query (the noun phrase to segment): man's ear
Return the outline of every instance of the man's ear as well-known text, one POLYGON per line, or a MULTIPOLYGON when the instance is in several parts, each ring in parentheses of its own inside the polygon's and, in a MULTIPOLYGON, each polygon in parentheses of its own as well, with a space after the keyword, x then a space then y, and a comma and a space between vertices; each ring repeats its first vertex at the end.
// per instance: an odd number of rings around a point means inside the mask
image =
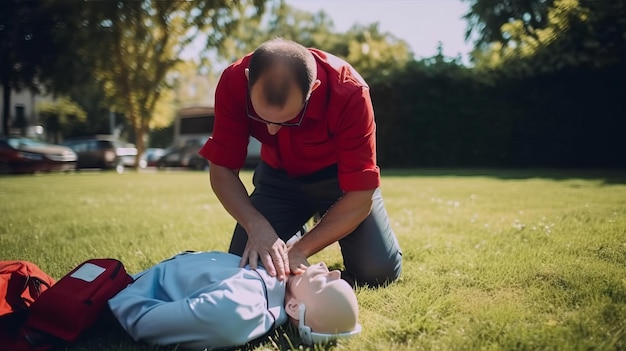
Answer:
POLYGON ((244 72, 247 80, 249 81, 249 68, 245 68, 244 72))
POLYGON ((312 92, 316 89, 321 85, 321 81, 318 79, 316 79, 313 83, 312 87, 311 88, 311 92, 312 92))
POLYGON ((288 315, 295 320, 299 320, 300 304, 300 302, 294 298, 290 298, 287 302, 285 306, 285 310, 288 315))

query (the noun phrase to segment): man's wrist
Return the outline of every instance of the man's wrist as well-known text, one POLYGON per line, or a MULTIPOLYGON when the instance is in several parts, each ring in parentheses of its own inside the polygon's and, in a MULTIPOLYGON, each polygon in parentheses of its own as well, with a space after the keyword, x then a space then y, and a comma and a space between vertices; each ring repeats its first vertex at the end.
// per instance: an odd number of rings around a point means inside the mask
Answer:
POLYGON ((240 222, 241 225, 246 231, 249 234, 255 231, 260 231, 258 230, 264 231, 267 226, 268 226, 273 229, 269 223, 263 216, 259 215, 260 216, 254 216, 251 218, 242 222, 240 222))
POLYGON ((302 241, 305 239, 303 237, 302 240, 300 240, 294 244, 290 250, 290 251, 294 251, 294 254, 302 256, 306 258, 310 257, 309 256, 309 253, 306 248, 306 245, 303 245, 302 241))

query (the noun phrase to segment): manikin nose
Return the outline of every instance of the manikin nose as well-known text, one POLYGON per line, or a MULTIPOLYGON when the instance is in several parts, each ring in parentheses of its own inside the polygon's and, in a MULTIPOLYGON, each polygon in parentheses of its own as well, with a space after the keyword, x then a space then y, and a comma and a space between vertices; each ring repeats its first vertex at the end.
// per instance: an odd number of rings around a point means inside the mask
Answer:
POLYGON ((329 281, 332 281, 341 279, 341 272, 338 270, 336 270, 328 271, 328 269, 324 262, 320 262, 319 265, 322 268, 327 271, 329 272, 327 273, 325 273, 329 281))
POLYGON ((338 270, 332 270, 334 271, 330 271, 329 274, 330 279, 328 280, 337 280, 341 279, 341 272, 338 270))
POLYGON ((282 127, 279 125, 271 124, 267 124, 268 133, 271 135, 275 135, 279 130, 282 127))

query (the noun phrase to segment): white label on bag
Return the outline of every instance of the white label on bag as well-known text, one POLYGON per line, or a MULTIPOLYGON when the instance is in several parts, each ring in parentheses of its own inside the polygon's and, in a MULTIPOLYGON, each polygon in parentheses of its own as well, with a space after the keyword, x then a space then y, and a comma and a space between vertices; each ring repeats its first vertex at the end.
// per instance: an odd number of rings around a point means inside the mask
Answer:
POLYGON ((71 277, 83 280, 88 282, 92 282, 94 280, 106 270, 106 269, 91 263, 84 263, 81 267, 71 274, 71 277))

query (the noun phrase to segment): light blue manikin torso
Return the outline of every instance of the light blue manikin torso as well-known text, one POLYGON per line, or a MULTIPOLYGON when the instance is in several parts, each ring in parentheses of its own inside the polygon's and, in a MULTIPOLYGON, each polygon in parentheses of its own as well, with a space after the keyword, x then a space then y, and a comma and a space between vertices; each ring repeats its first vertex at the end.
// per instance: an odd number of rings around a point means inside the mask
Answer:
POLYGON ((180 254, 162 262, 141 273, 135 275, 137 280, 108 301, 111 310, 122 326, 135 340, 159 345, 178 344, 185 348, 200 350, 242 345, 265 334, 274 327, 286 323, 287 317, 284 308, 285 283, 269 276, 263 268, 252 270, 248 268, 238 268, 241 257, 223 252, 194 252, 180 254))

